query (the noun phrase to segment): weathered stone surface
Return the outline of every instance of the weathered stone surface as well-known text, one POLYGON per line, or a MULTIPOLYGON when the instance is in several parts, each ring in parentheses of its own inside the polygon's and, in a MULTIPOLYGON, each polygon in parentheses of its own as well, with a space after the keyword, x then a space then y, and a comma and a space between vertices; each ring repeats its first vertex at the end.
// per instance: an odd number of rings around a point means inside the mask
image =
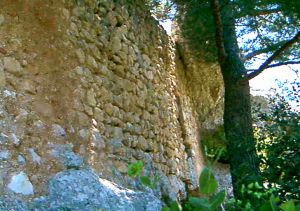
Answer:
MULTIPOLYGON (((78 169, 91 167, 100 175, 126 187, 137 187, 126 174, 127 164, 140 160, 144 162, 146 173, 150 175, 160 174, 164 178, 157 190, 157 197, 163 193, 175 199, 178 191, 186 192, 181 181, 189 179, 197 187, 197 174, 203 165, 203 159, 199 150, 198 120, 206 127, 216 120, 217 115, 211 114, 221 100, 222 87, 219 86, 217 68, 212 72, 207 70, 212 66, 200 63, 190 54, 176 57, 186 59, 183 67, 180 61, 175 62, 175 51, 174 44, 154 21, 142 0, 131 1, 133 5, 127 7, 120 1, 88 1, 39 1, 38 11, 34 13, 36 5, 33 1, 27 1, 21 7, 25 12, 20 12, 15 8, 21 8, 17 1, 12 1, 8 4, 0 0, 0 14, 5 15, 5 22, 1 25, 0 36, 0 153, 2 151, 3 177, 7 177, 18 168, 29 174, 37 195, 45 195, 45 187, 50 177, 63 169, 78 169)), ((35 200, 41 207, 44 201, 47 210, 52 206, 63 207, 70 195, 85 211, 86 194, 93 200, 93 205, 98 206, 99 202, 80 185, 85 185, 82 180, 78 183, 69 184, 76 191, 72 194, 67 187, 63 194, 65 201, 55 202, 61 195, 55 195, 54 191, 60 184, 57 179, 50 195, 35 200), (52 194, 54 202, 49 202, 52 194)), ((6 188, 11 178, 3 178, 0 182, 6 188)), ((71 173, 71 177, 86 176, 91 173, 71 173)), ((67 179, 69 173, 63 173, 67 179)), ((11 191, 5 189, 4 194, 11 191)), ((21 195, 24 200, 29 200, 21 195)))
POLYGON ((49 182, 48 191, 49 191, 49 195, 40 199, 35 201, 34 206, 36 209, 57 210, 67 209, 76 211, 77 210, 102 210, 115 211, 123 210, 138 211, 144 210, 151 211, 160 211, 162 207, 161 201, 154 196, 151 192, 141 192, 125 189, 110 182, 110 181, 99 178, 95 173, 90 170, 69 170, 67 171, 61 172, 54 176, 49 182))
POLYGON ((4 23, 5 19, 3 14, 0 14, 0 26, 4 23))
POLYGON ((4 70, 8 71, 8 72, 18 75, 18 76, 22 74, 22 70, 23 71, 20 63, 19 62, 19 61, 12 57, 4 57, 3 62, 4 70))
POLYGON ((14 198, 8 197, 0 197, 0 210, 7 211, 29 211, 29 209, 27 205, 23 202, 14 198))
POLYGON ((26 195, 30 195, 34 194, 33 189, 33 187, 28 177, 24 172, 21 172, 18 174, 13 175, 11 179, 9 185, 8 183, 8 188, 12 191, 19 194, 26 195))
POLYGON ((75 154, 75 153, 71 151, 68 151, 64 152, 62 156, 63 160, 63 164, 68 168, 73 168, 77 169, 83 166, 83 160, 80 156, 75 154))
POLYGON ((5 86, 6 82, 5 74, 3 65, 2 65, 0 61, 0 88, 5 86))

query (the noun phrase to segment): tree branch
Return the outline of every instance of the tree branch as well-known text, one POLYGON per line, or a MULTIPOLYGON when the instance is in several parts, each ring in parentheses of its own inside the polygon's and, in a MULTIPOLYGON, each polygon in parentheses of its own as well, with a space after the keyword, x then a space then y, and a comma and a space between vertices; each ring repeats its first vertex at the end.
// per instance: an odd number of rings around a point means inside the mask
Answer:
POLYGON ((268 47, 257 50, 250 53, 245 56, 244 57, 245 60, 249 60, 256 56, 261 54, 270 52, 271 51, 275 50, 279 47, 283 45, 283 44, 287 42, 288 41, 280 41, 280 42, 273 44, 275 45, 268 46, 268 47))
MULTIPOLYGON (((265 69, 277 67, 281 66, 290 65, 300 64, 300 60, 296 61, 293 61, 281 62, 269 65, 265 68, 265 69)), ((253 74, 251 73, 258 71, 254 69, 247 69, 246 71, 247 73, 250 72, 249 74, 253 74)))
POLYGON ((226 56, 226 53, 224 45, 223 34, 223 28, 221 16, 219 1, 217 0, 211 0, 211 6, 213 13, 214 20, 216 29, 216 34, 215 32, 216 39, 216 43, 218 51, 218 59, 220 64, 222 64, 226 56))
POLYGON ((269 15, 275 13, 277 13, 281 11, 280 8, 274 8, 276 9, 262 10, 255 10, 251 12, 245 13, 241 13, 237 14, 236 18, 239 18, 237 19, 242 18, 247 16, 254 17, 258 16, 269 15))
POLYGON ((284 44, 271 55, 258 69, 246 76, 247 81, 248 80, 252 80, 251 79, 257 76, 261 73, 267 68, 272 65, 269 64, 271 63, 282 54, 285 50, 289 49, 292 45, 300 40, 300 30, 295 36, 284 44))
POLYGON ((278 66, 289 65, 300 64, 300 60, 296 61, 293 61, 281 62, 269 65, 268 66, 267 68, 280 67, 278 66))

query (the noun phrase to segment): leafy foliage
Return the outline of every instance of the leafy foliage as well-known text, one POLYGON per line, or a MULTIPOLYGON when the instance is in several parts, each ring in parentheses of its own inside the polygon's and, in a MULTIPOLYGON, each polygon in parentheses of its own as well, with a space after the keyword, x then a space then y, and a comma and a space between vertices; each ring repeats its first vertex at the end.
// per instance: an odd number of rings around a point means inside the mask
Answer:
POLYGON ((215 179, 211 168, 205 167, 203 169, 199 179, 199 185, 201 188, 199 189, 200 193, 204 194, 209 195, 213 193, 217 190, 218 185, 216 180, 215 179))
POLYGON ((228 163, 229 161, 229 157, 227 149, 226 142, 225 134, 223 125, 212 131, 208 131, 202 132, 201 142, 204 150, 204 153, 208 159, 213 160, 217 160, 220 162, 224 163, 228 163), (221 149, 223 149, 220 155, 219 154, 221 149), (218 154, 220 156, 217 158, 218 154))
MULTIPOLYGON (((217 210, 218 207, 224 202, 225 198, 225 190, 216 193, 218 185, 217 181, 216 181, 212 171, 212 167, 204 167, 199 178, 199 193, 205 196, 201 197, 190 197, 187 202, 188 203, 183 204, 183 210, 190 211, 212 211, 217 210)), ((166 207, 162 210, 167 211, 177 211, 179 208, 178 204, 173 202, 171 206, 170 207, 166 207)))
MULTIPOLYGON (((298 110, 293 110, 283 95, 276 94, 275 97, 271 97, 270 102, 269 100, 270 106, 269 112, 256 114, 258 124, 255 125, 255 134, 257 141, 257 149, 261 159, 261 168, 263 177, 269 188, 273 188, 275 193, 284 199, 299 199, 300 197, 300 138, 300 114, 298 110)), ((296 100, 300 90, 300 86, 296 87, 294 84, 295 95, 293 98, 291 93, 286 93, 286 97, 296 100)))
POLYGON ((159 176, 155 175, 153 179, 152 179, 148 176, 143 176, 142 174, 144 167, 143 162, 141 161, 137 161, 137 162, 130 164, 129 163, 128 170, 128 174, 130 177, 134 177, 139 178, 140 182, 144 185, 152 189, 154 189, 156 186, 159 180, 159 176))
POLYGON ((143 163, 142 161, 138 161, 138 162, 133 163, 128 166, 128 175, 131 177, 136 177, 140 176, 141 173, 143 169, 144 168, 143 163))

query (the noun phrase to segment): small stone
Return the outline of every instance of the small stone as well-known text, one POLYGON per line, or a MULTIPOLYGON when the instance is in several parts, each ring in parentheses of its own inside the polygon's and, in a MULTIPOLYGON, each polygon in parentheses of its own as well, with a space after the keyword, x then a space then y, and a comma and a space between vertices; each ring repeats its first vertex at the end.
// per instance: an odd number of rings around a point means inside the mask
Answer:
POLYGON ((105 142, 100 133, 97 129, 94 129, 92 132, 91 138, 92 140, 92 146, 99 150, 104 149, 106 145, 105 146, 105 142))
POLYGON ((7 138, 9 138, 6 134, 2 133, 0 133, 0 143, 2 144, 8 141, 9 139, 7 138))
POLYGON ((108 145, 109 151, 110 153, 115 154, 119 153, 124 149, 124 145, 123 145, 121 140, 119 139, 113 139, 109 141, 109 147, 108 145))
POLYGON ((20 62, 15 59, 16 58, 8 57, 4 57, 3 61, 4 65, 4 70, 8 70, 7 71, 18 76, 21 76, 22 74, 22 68, 20 62))
POLYGON ((79 137, 83 139, 84 141, 88 140, 89 136, 89 131, 86 129, 81 129, 80 131, 79 129, 78 135, 79 133, 79 137))
POLYGON ((89 116, 93 116, 93 108, 87 105, 84 105, 84 110, 89 116))
POLYGON ((20 142, 20 138, 19 140, 18 137, 13 133, 11 134, 10 134, 9 138, 12 143, 16 146, 19 146, 21 141, 20 142))
POLYGON ((16 93, 12 91, 6 90, 4 90, 3 95, 5 97, 16 99, 16 93))
POLYGON ((113 114, 114 108, 113 110, 113 105, 111 103, 107 103, 109 104, 106 104, 104 109, 106 113, 110 116, 114 115, 113 114))
POLYGON ((9 160, 9 159, 11 155, 9 151, 7 150, 2 150, 4 151, 0 151, 0 159, 1 161, 5 161, 9 160))
POLYGON ((34 149, 30 148, 28 150, 31 156, 33 162, 39 165, 41 164, 42 160, 40 156, 36 153, 34 149))
POLYGON ((19 165, 25 165, 26 164, 26 160, 25 159, 22 155, 18 155, 17 161, 19 165))
POLYGON ((83 7, 75 7, 72 11, 72 13, 73 15, 78 17, 83 16, 85 12, 85 8, 83 7))
POLYGON ((64 127, 63 129, 60 125, 56 124, 53 124, 52 127, 52 132, 54 136, 61 138, 65 138, 66 137, 66 133, 64 129, 64 127))
POLYGON ((113 137, 116 139, 121 139, 123 136, 123 132, 122 128, 116 127, 114 127, 113 130, 113 137))
POLYGON ((87 57, 87 63, 89 67, 93 69, 97 69, 98 67, 98 65, 95 59, 93 59, 95 58, 89 55, 87 57))
POLYGON ((36 121, 35 120, 34 124, 33 124, 36 129, 41 130, 45 129, 45 124, 40 120, 36 121))
POLYGON ((33 186, 29 180, 28 176, 23 172, 20 172, 19 174, 12 176, 10 183, 8 184, 8 188, 12 191, 16 193, 18 193, 24 195, 30 195, 34 194, 33 187, 33 186))
POLYGON ((151 64, 151 60, 147 55, 143 54, 142 57, 144 61, 144 63, 147 65, 145 66, 149 66, 151 64))
POLYGON ((95 98, 95 94, 94 90, 88 90, 86 96, 87 104, 93 107, 95 107, 97 103, 95 98))
POLYGON ((62 11, 65 18, 68 19, 70 18, 70 11, 65 8, 63 8, 62 11))
POLYGON ((63 164, 68 168, 73 168, 77 169, 81 167, 83 164, 83 159, 78 155, 71 151, 66 151, 63 155, 63 164))
POLYGON ((81 112, 77 112, 76 115, 77 115, 78 125, 81 127, 85 126, 89 126, 90 122, 90 119, 85 113, 81 112))
POLYGON ((78 59, 81 64, 83 64, 85 61, 85 55, 83 50, 81 49, 77 49, 75 52, 78 59))
POLYGON ((103 122, 104 120, 104 113, 101 109, 97 108, 95 108, 94 112, 95 118, 97 122, 103 122))
POLYGON ((122 46, 121 41, 119 37, 116 37, 112 38, 111 42, 111 46, 110 50, 111 49, 113 53, 115 53, 121 50, 122 46))

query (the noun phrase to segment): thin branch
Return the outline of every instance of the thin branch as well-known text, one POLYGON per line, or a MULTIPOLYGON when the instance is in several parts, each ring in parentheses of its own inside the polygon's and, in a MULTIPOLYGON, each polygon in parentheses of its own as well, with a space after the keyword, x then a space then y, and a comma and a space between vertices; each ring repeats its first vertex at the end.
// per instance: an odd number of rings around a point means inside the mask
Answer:
MULTIPOLYGON (((296 61, 293 61, 281 62, 273 64, 268 65, 265 69, 267 69, 281 66, 290 65, 300 64, 300 60, 296 61)), ((253 74, 251 73, 258 71, 255 69, 248 69, 246 70, 247 74, 249 71, 249 74, 253 74)))
POLYGON ((258 69, 246 76, 246 79, 249 80, 257 76, 265 70, 270 64, 271 63, 277 58, 286 50, 290 48, 293 44, 297 43, 300 39, 300 30, 295 36, 284 44, 271 55, 258 69))
POLYGON ((278 66, 289 65, 300 64, 300 61, 289 61, 285 62, 281 62, 273 64, 267 66, 267 68, 280 67, 278 66))
POLYGON ((276 49, 281 46, 288 41, 281 41, 277 43, 276 43, 273 45, 269 46, 265 48, 260 49, 252 52, 248 54, 244 57, 245 60, 249 60, 258 55, 265 53, 267 53, 276 49))
POLYGON ((252 17, 261 16, 268 15, 281 12, 280 8, 274 8, 276 9, 262 10, 256 10, 251 12, 245 13, 241 13, 237 14, 237 17, 235 18, 239 18, 237 19, 242 18, 248 16, 252 17))
POLYGON ((211 6, 213 13, 214 20, 216 29, 216 34, 215 32, 216 39, 216 43, 218 51, 218 59, 220 64, 222 64, 226 56, 226 53, 224 45, 223 34, 223 28, 221 16, 219 1, 217 0, 211 0, 211 6))

